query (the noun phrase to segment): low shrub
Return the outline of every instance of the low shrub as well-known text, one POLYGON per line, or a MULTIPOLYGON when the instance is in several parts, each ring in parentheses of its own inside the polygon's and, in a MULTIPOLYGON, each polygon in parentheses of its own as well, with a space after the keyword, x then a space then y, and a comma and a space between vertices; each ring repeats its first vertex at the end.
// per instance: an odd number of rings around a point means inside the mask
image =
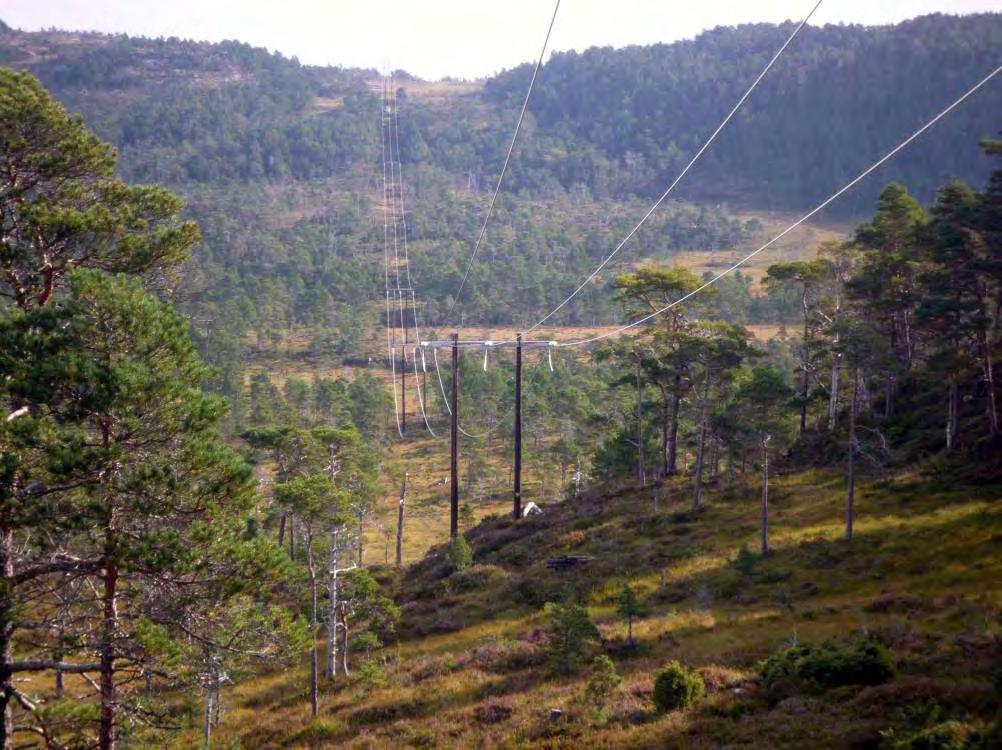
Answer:
POLYGON ((883 645, 870 638, 863 638, 844 646, 831 642, 818 645, 800 644, 782 650, 768 658, 762 665, 761 674, 765 687, 772 692, 785 683, 792 681, 804 681, 825 688, 829 688, 847 685, 878 685, 889 681, 895 676, 895 668, 890 653, 883 645))
POLYGON ((654 683, 652 696, 656 709, 661 713, 679 709, 684 709, 693 705, 703 697, 705 690, 704 682, 701 676, 690 670, 677 661, 672 661, 663 668, 657 675, 654 683))
POLYGON ((893 730, 883 732, 881 746, 882 750, 972 750, 989 747, 980 728, 967 723, 955 720, 948 720, 913 731, 900 732, 893 730))
POLYGON ((473 662, 482 670, 497 674, 503 674, 531 667, 541 666, 546 661, 546 651, 527 641, 502 638, 487 639, 475 648, 472 655, 473 662))
POLYGON ((293 742, 303 742, 314 743, 318 741, 332 740, 344 732, 346 728, 342 723, 320 718, 314 719, 302 729, 291 736, 289 740, 293 742))
POLYGON ((496 565, 476 564, 464 569, 460 570, 450 578, 450 584, 454 591, 470 591, 490 589, 504 585, 508 578, 508 573, 502 568, 496 565))

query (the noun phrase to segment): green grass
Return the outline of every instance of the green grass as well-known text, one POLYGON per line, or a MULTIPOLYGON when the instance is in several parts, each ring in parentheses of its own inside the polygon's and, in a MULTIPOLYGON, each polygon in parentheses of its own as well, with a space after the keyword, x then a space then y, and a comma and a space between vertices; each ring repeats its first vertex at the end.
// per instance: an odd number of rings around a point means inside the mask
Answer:
MULTIPOLYGON (((546 514, 516 524, 506 517, 485 521, 468 533, 478 566, 442 579, 442 546, 397 578, 397 598, 404 611, 400 644, 386 648, 388 687, 371 689, 352 679, 324 685, 320 721, 310 721, 305 667, 267 675, 232 688, 225 697, 228 709, 217 735, 221 747, 593 747, 881 747, 881 732, 894 728, 897 737, 921 731, 929 722, 953 720, 975 730, 990 726, 998 699, 989 680, 995 659, 1002 576, 1002 487, 950 485, 913 472, 863 484, 858 491, 856 536, 850 544, 842 540, 843 482, 837 474, 814 471, 777 478, 772 503, 773 554, 741 567, 732 563, 742 545, 757 549, 757 496, 754 482, 733 492, 709 491, 707 508, 693 513, 681 499, 658 515, 652 514, 648 492, 590 496, 547 508, 546 514), (789 643, 844 639, 866 632, 887 644, 898 666, 898 676, 890 684, 806 691, 771 704, 758 680, 758 662, 789 643), (563 680, 547 675, 543 661, 541 605, 566 586, 578 592, 603 634, 603 644, 624 680, 600 718, 581 699, 588 672, 563 680), (659 716, 653 710, 651 687, 655 673, 672 658, 698 670, 707 684, 707 697, 692 709, 659 716), (625 625, 615 616, 615 598, 623 581, 630 581, 651 614, 633 625, 639 647, 625 648, 625 625), (569 552, 594 556, 594 561, 573 571, 554 573, 545 568, 546 558, 569 552), (550 708, 564 709, 564 719, 550 721, 550 708)), ((681 480, 673 497, 687 497, 681 480)))

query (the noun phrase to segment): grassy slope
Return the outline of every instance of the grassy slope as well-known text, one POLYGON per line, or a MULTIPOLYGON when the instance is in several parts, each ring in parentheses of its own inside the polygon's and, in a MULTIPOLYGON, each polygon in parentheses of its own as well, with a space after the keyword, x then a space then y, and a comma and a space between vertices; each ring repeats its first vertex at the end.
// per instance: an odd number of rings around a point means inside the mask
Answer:
POLYGON ((994 703, 988 677, 992 656, 991 623, 1001 599, 1002 488, 961 486, 912 473, 867 482, 860 488, 857 536, 850 545, 842 541, 843 482, 837 474, 809 472, 779 478, 773 491, 774 554, 745 576, 729 564, 740 546, 757 542, 756 484, 710 491, 705 510, 689 512, 686 486, 674 485, 669 509, 654 515, 648 490, 586 498, 548 507, 544 515, 516 524, 506 518, 489 519, 470 532, 478 566, 445 578, 440 548, 409 570, 398 583, 404 618, 400 647, 389 649, 388 687, 370 688, 353 679, 324 686, 321 719, 310 722, 306 667, 274 673, 235 687, 226 698, 229 707, 218 736, 223 747, 513 747, 526 746, 565 747, 874 746, 882 730, 905 721, 904 706, 935 702, 974 722, 990 720, 994 703), (866 630, 888 640, 901 673, 889 686, 837 689, 822 696, 796 696, 770 707, 754 678, 756 661, 794 639, 814 641, 866 630), (540 605, 566 584, 581 591, 624 680, 609 708, 609 722, 600 726, 579 700, 587 674, 571 679, 548 678, 542 663, 540 605), (698 708, 661 717, 653 715, 649 692, 654 670, 673 657, 702 670, 710 693, 698 708), (635 653, 623 649, 624 628, 613 613, 617 588, 628 579, 634 584, 652 613, 634 628, 642 643, 635 653), (548 572, 546 558, 569 552, 595 555, 595 560, 574 574, 548 572), (565 721, 549 721, 552 706, 566 710, 565 721))

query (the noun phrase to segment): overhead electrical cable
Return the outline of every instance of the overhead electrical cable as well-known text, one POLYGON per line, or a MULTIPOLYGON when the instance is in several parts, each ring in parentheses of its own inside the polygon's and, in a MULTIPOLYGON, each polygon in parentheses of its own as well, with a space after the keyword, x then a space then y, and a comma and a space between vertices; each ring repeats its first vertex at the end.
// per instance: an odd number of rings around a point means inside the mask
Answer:
POLYGON ((766 250, 792 231, 806 222, 881 166, 984 86, 1002 70, 1002 65, 992 71, 936 115, 876 161, 811 210, 763 245, 748 254, 695 289, 667 305, 628 324, 602 334, 574 341, 557 342, 560 347, 582 346, 615 336, 642 324, 664 313, 691 298, 742 266, 753 258, 766 250))
POLYGON ((424 394, 421 385, 417 362, 418 354, 418 348, 414 347, 412 358, 413 363, 415 382, 415 386, 422 415, 426 429, 432 436, 437 438, 438 436, 432 428, 428 419, 424 399, 424 394))
POLYGON ((452 300, 447 314, 451 312, 459 300, 485 237, 488 223, 491 217, 507 171, 528 106, 538 74, 542 65, 560 5, 560 0, 556 0, 553 12, 547 32, 530 80, 529 84, 495 188, 479 231, 474 248, 459 286, 452 300))
POLYGON ((772 57, 726 116, 661 195, 651 206, 636 225, 631 229, 615 248, 565 299, 526 331, 530 332, 539 327, 561 310, 583 290, 608 264, 640 229, 664 202, 739 110, 789 46, 805 26, 821 4, 822 0, 817 0, 808 13, 772 57))
MULTIPOLYGON (((443 403, 450 417, 452 416, 452 410, 447 396, 445 390, 437 353, 437 347, 431 347, 438 381, 440 386, 443 403)), ((473 434, 468 432, 459 425, 457 425, 458 431, 468 437, 475 439, 484 439, 487 434, 473 434)))

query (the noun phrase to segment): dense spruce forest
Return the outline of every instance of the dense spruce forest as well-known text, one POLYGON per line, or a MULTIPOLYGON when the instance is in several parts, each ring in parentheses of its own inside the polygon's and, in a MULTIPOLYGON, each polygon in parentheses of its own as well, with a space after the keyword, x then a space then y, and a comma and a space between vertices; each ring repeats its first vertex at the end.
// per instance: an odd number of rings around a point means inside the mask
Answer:
MULTIPOLYGON (((845 182, 995 67, 1002 15, 928 16, 888 27, 809 26, 679 192, 653 215, 617 261, 554 320, 546 335, 567 340, 622 320, 639 323, 627 335, 527 356, 522 415, 524 494, 539 514, 511 518, 513 403, 510 351, 462 351, 459 534, 449 537, 446 397, 457 373, 386 358, 382 98, 376 71, 312 67, 247 45, 13 29, 0 22, 0 748, 168 747, 698 747, 993 748, 1002 743, 1002 557, 1002 449, 997 380, 1002 338, 1002 111, 996 79, 839 204, 831 217, 705 289, 703 283, 845 182), (409 367, 408 428, 395 429, 400 366, 409 367)), ((532 69, 523 65, 484 81, 424 81, 394 73, 410 262, 420 304, 409 319, 431 337, 463 326, 483 337, 531 325, 611 251, 729 109, 793 27, 762 24, 713 30, 675 44, 554 54, 543 67, 510 175, 464 297, 454 298, 532 69)))

